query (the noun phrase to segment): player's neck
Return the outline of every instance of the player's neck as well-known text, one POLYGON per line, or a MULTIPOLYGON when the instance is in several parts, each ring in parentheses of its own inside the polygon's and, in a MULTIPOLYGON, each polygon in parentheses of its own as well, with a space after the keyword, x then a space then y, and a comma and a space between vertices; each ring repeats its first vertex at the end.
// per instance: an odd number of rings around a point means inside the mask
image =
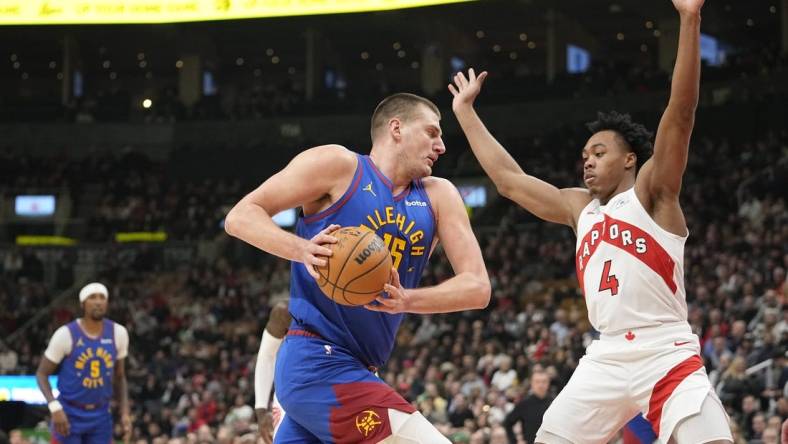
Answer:
POLYGON ((612 199, 619 194, 628 190, 634 186, 635 182, 634 178, 626 177, 628 178, 623 179, 613 191, 606 195, 600 195, 596 196, 599 200, 601 205, 605 205, 612 199))
POLYGON ((406 175, 404 171, 400 171, 398 167, 399 163, 395 157, 391 155, 387 156, 382 153, 385 152, 391 152, 394 150, 378 149, 374 145, 369 156, 375 167, 391 181, 393 186, 393 194, 397 194, 409 185, 412 179, 406 175))
POLYGON ((94 320, 88 317, 83 317, 79 319, 81 328, 90 336, 98 336, 102 333, 103 325, 103 320, 94 320))

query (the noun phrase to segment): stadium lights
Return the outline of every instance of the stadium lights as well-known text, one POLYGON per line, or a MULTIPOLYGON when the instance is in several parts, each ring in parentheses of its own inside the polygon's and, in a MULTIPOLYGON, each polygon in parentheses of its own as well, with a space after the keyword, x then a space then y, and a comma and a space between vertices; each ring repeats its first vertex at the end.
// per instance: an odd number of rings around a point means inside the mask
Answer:
POLYGON ((119 0, 112 2, 105 0, 62 0, 55 2, 48 0, 3 0, 0 10, 0 24, 5 25, 97 24, 145 24, 208 21, 306 15, 366 12, 390 10, 474 1, 475 0, 292 0, 285 2, 236 1, 230 2, 219 2, 208 0, 119 0))
POLYGON ((143 100, 142 103, 143 108, 147 109, 151 108, 151 107, 153 103, 151 99, 147 98, 143 100))

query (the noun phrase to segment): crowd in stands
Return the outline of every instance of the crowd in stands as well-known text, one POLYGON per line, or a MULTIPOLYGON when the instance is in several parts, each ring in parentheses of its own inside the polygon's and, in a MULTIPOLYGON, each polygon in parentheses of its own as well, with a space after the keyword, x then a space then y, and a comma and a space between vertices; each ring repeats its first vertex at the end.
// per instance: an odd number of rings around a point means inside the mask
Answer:
MULTIPOLYGON (((335 113, 367 113, 368 97, 380 97, 402 90, 429 96, 446 94, 444 88, 432 93, 423 91, 412 71, 392 69, 380 71, 371 66, 366 70, 355 68, 346 73, 331 67, 317 73, 318 82, 311 97, 307 99, 304 73, 283 74, 267 73, 257 76, 240 74, 231 69, 224 73, 216 73, 215 89, 193 104, 183 103, 179 95, 177 76, 162 78, 146 86, 145 93, 137 90, 140 78, 115 79, 110 86, 87 82, 83 96, 73 98, 64 105, 51 101, 58 94, 49 94, 50 102, 43 104, 31 98, 10 98, 6 100, 15 111, 0 114, 0 121, 56 121, 81 123, 139 121, 151 123, 170 123, 179 121, 226 120, 252 120, 283 116, 335 113), (153 101, 149 108, 141 108, 143 95, 153 101), (325 83, 323 77, 331 77, 333 81, 325 83)), ((669 77, 651 61, 650 65, 641 61, 593 61, 587 71, 579 73, 559 73, 549 82, 543 68, 536 69, 525 57, 516 60, 480 54, 464 63, 489 71, 491 79, 485 93, 486 103, 498 103, 612 96, 623 93, 664 91, 669 83, 669 77)), ((704 65, 702 75, 706 83, 763 77, 785 72, 788 58, 772 45, 765 45, 759 49, 732 53, 718 66, 704 65)))
MULTIPOLYGON (((110 317, 128 327, 132 343, 127 367, 134 420, 135 443, 256 443, 253 403, 253 371, 260 338, 271 304, 287 297, 289 264, 241 245, 220 233, 221 206, 241 196, 247 184, 212 181, 195 183, 161 180, 164 166, 154 161, 97 159, 57 164, 53 177, 39 177, 20 159, 7 158, 28 174, 0 175, 4 187, 24 188, 66 183, 87 167, 106 185, 89 231, 184 226, 176 231, 182 240, 206 239, 199 232, 211 229, 212 251, 167 264, 156 248, 139 247, 133 260, 122 250, 111 248, 99 276, 110 285, 110 317)), ((444 315, 406 317, 398 336, 396 350, 380 375, 456 443, 521 443, 520 433, 533 434, 533 418, 564 385, 595 334, 586 319, 585 305, 574 278, 574 236, 571 230, 544 223, 505 200, 495 200, 473 218, 492 283, 494 296, 488 309, 444 315)), ((686 286, 690 325, 701 339, 703 359, 713 384, 732 419, 737 443, 772 443, 788 413, 788 305, 785 294, 788 257, 788 210, 785 199, 788 132, 782 127, 753 137, 701 134, 694 137, 681 201, 690 231, 685 254, 686 286), (748 375, 745 369, 771 359, 768 369, 748 375)), ((0 326, 4 337, 31 318, 56 296, 55 288, 68 288, 70 281, 46 282, 36 248, 4 249, 0 282, 0 326)), ((503 141, 532 173, 562 187, 578 184, 580 163, 576 148, 582 144, 582 132, 564 130, 534 138, 503 141)), ((0 373, 34 373, 51 332, 80 313, 71 295, 12 342, 0 345, 0 373)), ((423 285, 437 284, 451 275, 451 268, 439 250, 424 275, 423 285)))

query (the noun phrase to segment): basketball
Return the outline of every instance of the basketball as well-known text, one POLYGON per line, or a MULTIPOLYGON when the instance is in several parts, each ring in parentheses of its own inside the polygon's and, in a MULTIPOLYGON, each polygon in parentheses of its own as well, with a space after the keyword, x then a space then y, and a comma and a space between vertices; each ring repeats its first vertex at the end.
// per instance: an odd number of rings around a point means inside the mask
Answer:
POLYGON ((383 240, 372 231, 368 229, 356 227, 343 227, 330 234, 339 240, 336 244, 325 245, 332 250, 333 255, 327 258, 327 264, 323 267, 315 267, 320 277, 317 282, 319 287, 326 296, 335 302, 343 305, 356 306, 367 304, 374 300, 383 290, 385 284, 389 282, 392 265, 391 256, 383 240))

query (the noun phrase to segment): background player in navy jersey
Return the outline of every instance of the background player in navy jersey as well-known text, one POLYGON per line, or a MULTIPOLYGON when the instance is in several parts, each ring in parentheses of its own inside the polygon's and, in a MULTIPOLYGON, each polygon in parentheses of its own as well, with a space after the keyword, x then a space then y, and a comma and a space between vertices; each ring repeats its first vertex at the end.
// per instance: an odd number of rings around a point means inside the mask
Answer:
POLYGON ((426 419, 373 372, 389 358, 403 313, 439 313, 486 307, 490 297, 490 282, 460 194, 449 181, 431 176, 433 165, 446 149, 441 138, 440 113, 432 101, 410 94, 395 94, 380 102, 373 115, 371 128, 372 148, 369 156, 363 156, 338 145, 325 145, 306 150, 235 205, 226 217, 226 232, 265 251, 292 261, 289 310, 294 319, 276 359, 275 392, 286 413, 273 442, 403 442, 444 443, 448 442, 426 419), (317 287, 315 265, 322 265, 331 252, 325 245, 337 241, 329 234, 339 226, 362 226, 373 229, 390 247, 394 264, 392 283, 386 286, 387 297, 377 297, 377 304, 364 307, 341 306, 326 298, 317 287), (456 275, 438 286, 417 289, 421 273, 439 238, 456 275), (282 230, 270 219, 273 214, 292 207, 302 208, 295 235, 282 230))
POLYGON ((68 444, 105 444, 112 441, 113 422, 109 404, 114 391, 117 395, 125 442, 129 441, 131 434, 131 421, 129 411, 127 384, 125 370, 125 359, 128 354, 129 337, 126 328, 106 318, 109 292, 102 283, 91 283, 80 289, 79 298, 83 311, 83 316, 57 329, 52 337, 36 371, 37 383, 48 403, 52 416, 53 442, 68 444), (54 397, 47 377, 58 370, 58 399, 54 397))
POLYGON ((688 230, 679 199, 699 95, 701 9, 705 0, 672 0, 680 19, 677 57, 673 73, 669 102, 661 119, 652 150, 651 135, 642 125, 632 122, 629 115, 600 113, 598 121, 588 124, 592 134, 582 149, 585 188, 558 188, 525 173, 500 144, 489 133, 472 107, 487 73, 458 73, 449 88, 454 96, 453 109, 478 159, 501 193, 540 218, 572 227, 577 236, 576 259, 578 280, 584 292, 590 322, 601 335, 587 349, 572 377, 545 413, 535 441, 550 444, 607 442, 623 425, 641 411, 661 442, 694 443, 732 443, 728 418, 709 381, 700 354, 699 340, 688 325, 683 260, 688 230))

